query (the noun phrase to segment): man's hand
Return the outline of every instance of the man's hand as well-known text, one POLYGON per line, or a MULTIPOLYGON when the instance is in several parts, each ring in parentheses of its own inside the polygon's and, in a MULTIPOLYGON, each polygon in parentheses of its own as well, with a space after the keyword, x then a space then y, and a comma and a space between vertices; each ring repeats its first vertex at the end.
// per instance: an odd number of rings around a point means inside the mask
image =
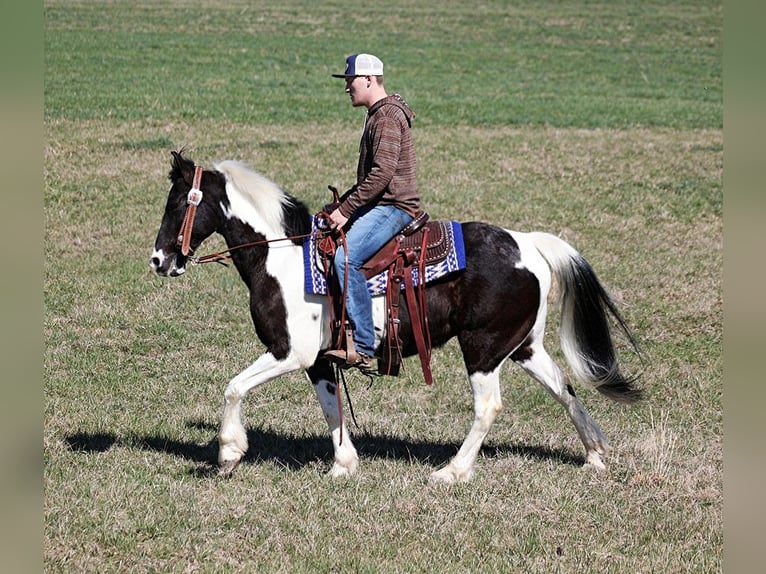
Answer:
POLYGON ((344 227, 348 221, 348 218, 341 213, 339 209, 336 209, 330 213, 328 218, 330 222, 330 227, 334 230, 339 229, 344 227))

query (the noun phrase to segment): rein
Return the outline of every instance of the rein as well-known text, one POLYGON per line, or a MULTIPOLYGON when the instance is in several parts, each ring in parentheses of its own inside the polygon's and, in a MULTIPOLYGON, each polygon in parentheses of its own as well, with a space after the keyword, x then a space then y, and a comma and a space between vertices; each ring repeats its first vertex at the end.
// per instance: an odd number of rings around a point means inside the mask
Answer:
MULTIPOLYGON (((177 244, 180 248, 181 254, 186 257, 193 252, 190 245, 196 211, 203 198, 203 193, 200 188, 203 170, 202 166, 195 166, 195 170, 192 187, 189 191, 187 197, 187 206, 179 233, 177 237, 177 244)), ((191 264, 200 264, 214 262, 225 264, 232 260, 230 253, 236 250, 281 241, 290 241, 305 238, 314 235, 328 235, 332 232, 328 230, 281 238, 257 241, 239 245, 211 254, 199 257, 190 257, 191 264)))
POLYGON ((267 240, 261 240, 238 245, 210 254, 198 257, 190 257, 191 263, 195 265, 214 262, 225 265, 232 260, 231 252, 241 249, 251 247, 262 245, 266 245, 277 242, 286 241, 290 241, 309 237, 313 235, 329 235, 328 231, 319 231, 304 234, 267 240))

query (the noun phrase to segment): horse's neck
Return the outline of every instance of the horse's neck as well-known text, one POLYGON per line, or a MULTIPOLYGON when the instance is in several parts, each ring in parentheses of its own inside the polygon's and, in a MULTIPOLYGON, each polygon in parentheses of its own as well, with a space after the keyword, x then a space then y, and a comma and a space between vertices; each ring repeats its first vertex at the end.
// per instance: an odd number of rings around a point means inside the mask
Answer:
POLYGON ((251 291, 264 283, 259 280, 258 274, 266 273, 282 284, 298 281, 302 284, 302 271, 303 263, 301 243, 301 236, 308 232, 311 226, 311 216, 300 203, 280 205, 279 214, 273 204, 267 203, 259 206, 250 198, 232 186, 227 186, 226 192, 228 201, 221 204, 224 223, 221 232, 229 248, 232 252, 234 262, 251 291), (238 246, 257 244, 248 248, 238 249, 238 246))
POLYGON ((229 205, 223 205, 223 215, 224 219, 233 224, 224 227, 230 227, 229 235, 233 235, 230 239, 237 241, 242 237, 246 239, 256 234, 272 240, 284 237, 284 232, 281 228, 277 229, 274 225, 269 225, 259 212, 253 208, 254 207, 236 194, 229 194, 229 205), (241 223, 243 227, 237 226, 237 222, 241 223))
POLYGON ((294 280, 295 273, 289 269, 295 267, 302 273, 303 258, 301 246, 292 241, 286 233, 263 232, 255 229, 249 224, 238 218, 226 218, 220 233, 223 237, 231 254, 233 262, 251 290, 260 283, 257 280, 259 274, 268 273, 280 282, 294 280))

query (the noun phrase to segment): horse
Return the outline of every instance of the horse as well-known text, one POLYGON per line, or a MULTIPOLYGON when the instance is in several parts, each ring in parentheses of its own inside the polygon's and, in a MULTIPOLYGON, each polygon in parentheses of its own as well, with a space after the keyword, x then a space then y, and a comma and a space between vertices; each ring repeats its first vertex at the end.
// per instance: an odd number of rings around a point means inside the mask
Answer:
MULTIPOLYGON (((576 379, 592 386, 609 399, 628 404, 637 402, 643 393, 636 383, 638 376, 623 376, 611 325, 616 324, 640 357, 638 345, 615 303, 584 256, 564 240, 545 232, 520 232, 477 221, 461 222, 466 268, 426 285, 426 316, 434 349, 456 336, 473 393, 474 418, 467 436, 450 462, 429 474, 432 481, 447 483, 466 482, 473 478, 475 461, 491 425, 502 408, 499 371, 508 358, 539 383, 566 410, 585 449, 583 467, 603 471, 609 445, 603 433, 578 398, 567 374, 553 360, 543 346, 550 291, 555 278, 555 302, 560 308, 559 338, 562 352, 576 379)), ((182 276, 200 244, 216 232, 226 241, 228 256, 249 290, 249 308, 256 335, 265 347, 265 353, 227 383, 218 438, 218 473, 226 477, 236 469, 248 449, 247 435, 241 420, 241 403, 250 390, 289 372, 303 369, 310 380, 329 428, 334 454, 329 476, 342 477, 357 473, 359 458, 340 408, 340 378, 336 367, 322 356, 332 343, 328 297, 305 293, 302 242, 312 233, 314 216, 304 203, 241 161, 224 160, 204 170, 181 151, 171 151, 170 189, 149 265, 158 276, 182 276)), ((403 357, 417 353, 406 305, 402 305, 399 333, 403 357)), ((383 338, 382 297, 373 298, 377 345, 383 338)))

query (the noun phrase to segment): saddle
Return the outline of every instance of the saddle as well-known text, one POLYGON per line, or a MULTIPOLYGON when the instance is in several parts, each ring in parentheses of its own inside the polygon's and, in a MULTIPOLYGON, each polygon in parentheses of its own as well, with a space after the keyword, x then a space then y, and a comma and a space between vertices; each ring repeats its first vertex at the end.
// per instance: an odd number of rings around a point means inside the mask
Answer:
MULTIPOLYGON (((431 343, 426 312, 425 266, 445 260, 450 251, 449 230, 450 222, 430 221, 427 213, 422 211, 413 220, 362 266, 362 270, 367 280, 386 271, 388 286, 385 297, 386 334, 378 358, 378 374, 398 376, 402 361, 401 341, 399 336, 400 320, 400 297, 403 290, 415 342, 426 383, 431 384, 433 379, 430 367, 431 343)), ((329 306, 333 311, 333 339, 342 344, 351 340, 350 328, 345 320, 344 298, 337 281, 327 282, 335 287, 327 291, 333 303, 329 306)), ((323 260, 326 275, 332 273, 332 259, 336 249, 338 237, 328 236, 318 246, 323 260)))

